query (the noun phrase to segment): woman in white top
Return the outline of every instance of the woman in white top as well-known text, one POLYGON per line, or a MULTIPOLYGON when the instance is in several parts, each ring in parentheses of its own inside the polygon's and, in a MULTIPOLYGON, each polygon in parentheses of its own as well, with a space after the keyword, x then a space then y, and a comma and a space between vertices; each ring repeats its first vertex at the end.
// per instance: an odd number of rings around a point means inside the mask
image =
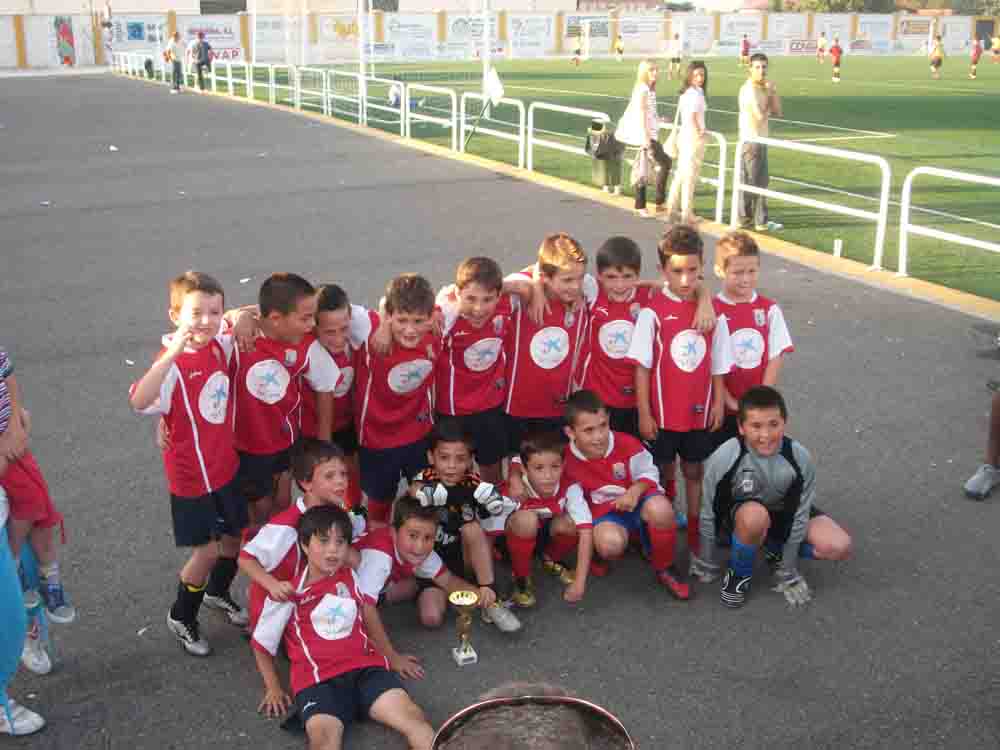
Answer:
POLYGON ((667 206, 668 221, 674 221, 679 201, 680 205, 680 222, 695 225, 700 219, 694 215, 694 194, 704 154, 706 135, 705 120, 708 73, 704 62, 694 60, 688 67, 684 85, 677 105, 680 111, 678 141, 678 154, 674 179, 671 185, 667 206))
POLYGON ((660 121, 658 116, 655 88, 659 70, 654 60, 645 59, 638 65, 636 81, 628 108, 616 135, 620 142, 639 147, 645 150, 645 156, 653 161, 650 178, 655 171, 656 189, 656 211, 649 211, 646 207, 646 187, 643 182, 635 187, 635 208, 642 216, 651 217, 661 210, 666 200, 666 183, 672 164, 671 160, 664 151, 658 139, 660 121))

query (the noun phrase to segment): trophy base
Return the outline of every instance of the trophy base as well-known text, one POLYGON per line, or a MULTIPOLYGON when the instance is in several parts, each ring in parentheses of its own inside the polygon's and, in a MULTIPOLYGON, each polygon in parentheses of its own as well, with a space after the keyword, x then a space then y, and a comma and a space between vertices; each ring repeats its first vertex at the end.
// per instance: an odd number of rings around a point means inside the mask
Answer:
POLYGON ((452 650, 452 655, 455 662, 460 667, 478 663, 478 658, 477 653, 470 647, 463 648, 455 647, 452 650))

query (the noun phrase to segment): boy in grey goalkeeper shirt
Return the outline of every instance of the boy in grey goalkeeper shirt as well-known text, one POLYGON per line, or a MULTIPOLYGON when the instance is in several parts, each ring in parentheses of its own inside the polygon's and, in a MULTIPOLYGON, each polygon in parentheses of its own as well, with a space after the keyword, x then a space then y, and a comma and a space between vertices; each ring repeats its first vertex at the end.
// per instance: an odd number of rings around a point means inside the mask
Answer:
POLYGON ((783 594, 791 606, 801 606, 811 601, 811 590, 796 566, 799 558, 846 560, 851 554, 851 538, 844 529, 815 506, 815 467, 809 454, 801 444, 784 435, 788 410, 779 392, 765 385, 750 389, 739 402, 739 435, 720 446, 705 463, 700 521, 700 557, 692 555, 690 574, 706 584, 719 578, 720 565, 714 561, 717 538, 731 538, 731 556, 720 590, 722 603, 733 608, 743 606, 750 591, 754 557, 761 546, 776 579, 774 590, 783 594))

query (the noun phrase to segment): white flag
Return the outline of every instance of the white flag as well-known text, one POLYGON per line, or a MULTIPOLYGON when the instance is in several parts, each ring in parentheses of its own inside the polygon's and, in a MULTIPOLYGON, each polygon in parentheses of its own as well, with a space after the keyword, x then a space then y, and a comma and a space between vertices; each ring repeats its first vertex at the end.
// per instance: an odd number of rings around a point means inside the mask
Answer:
POLYGON ((504 87, 495 68, 491 66, 487 74, 485 82, 485 89, 484 93, 490 100, 493 105, 497 106, 505 94, 504 87))

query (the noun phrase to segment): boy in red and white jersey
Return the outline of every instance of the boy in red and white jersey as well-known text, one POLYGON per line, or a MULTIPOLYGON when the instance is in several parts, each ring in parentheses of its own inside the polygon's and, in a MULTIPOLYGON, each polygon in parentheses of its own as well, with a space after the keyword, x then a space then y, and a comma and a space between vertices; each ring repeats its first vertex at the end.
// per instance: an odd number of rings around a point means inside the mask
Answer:
POLYGON ((387 525, 400 480, 414 476, 427 465, 427 436, 434 424, 434 366, 440 351, 440 342, 431 332, 431 319, 435 305, 434 293, 428 281, 417 274, 402 274, 389 282, 385 297, 385 326, 389 335, 388 354, 379 353, 375 336, 383 322, 379 314, 372 311, 366 316, 351 316, 351 344, 354 349, 355 378, 354 415, 359 443, 361 485, 368 503, 369 522, 375 527, 387 525))
POLYGON ((843 50, 839 43, 839 38, 835 37, 831 46, 830 51, 832 66, 832 82, 840 82, 841 78, 840 70, 841 66, 841 61, 843 50))
POLYGON ((252 645, 266 692, 258 710, 268 715, 283 715, 292 701, 282 686, 273 660, 282 642, 290 662, 290 687, 311 748, 340 750, 345 729, 359 717, 370 717, 402 733, 412 749, 430 750, 434 731, 419 708, 411 700, 380 649, 379 636, 370 628, 365 618, 365 601, 357 576, 349 564, 351 522, 345 511, 334 506, 319 506, 305 512, 298 524, 298 541, 308 567, 297 577, 294 594, 288 602, 268 602, 254 631, 252 645))
POLYGON ((148 372, 130 388, 130 406, 145 414, 162 416, 170 438, 162 453, 170 492, 175 543, 179 547, 192 547, 192 554, 180 572, 177 596, 167 617, 167 625, 189 654, 205 657, 212 651, 199 632, 198 613, 203 602, 226 613, 233 624, 246 625, 247 613, 231 598, 230 587, 237 570, 236 559, 239 549, 239 535, 247 523, 247 504, 236 479, 239 461, 234 445, 233 412, 229 371, 234 348, 232 336, 220 333, 224 312, 224 293, 220 284, 209 275, 191 270, 171 281, 169 316, 178 329, 163 340, 164 345, 148 372))
POLYGON ((266 521, 274 510, 282 510, 290 504, 289 450, 300 435, 301 381, 305 378, 317 393, 318 437, 329 440, 333 414, 333 392, 340 377, 339 369, 329 354, 315 339, 316 291, 308 281, 296 274, 278 273, 268 278, 261 287, 259 295, 260 336, 255 340, 253 352, 236 351, 234 371, 236 449, 240 455, 239 480, 241 490, 251 505, 251 520, 258 526, 266 521))
POLYGON ((592 516, 581 487, 567 479, 563 470, 564 439, 558 433, 530 435, 522 441, 519 457, 523 471, 521 475, 521 498, 517 510, 508 517, 505 534, 514 576, 513 600, 519 607, 532 607, 536 604, 535 587, 530 573, 537 544, 544 544, 542 559, 544 571, 560 578, 566 586, 562 597, 569 602, 577 602, 583 598, 593 551, 592 516), (575 573, 561 563, 575 548, 577 555, 575 573))
POLYGON ((572 389, 572 380, 578 366, 586 328, 587 309, 585 298, 596 297, 596 285, 591 278, 585 293, 586 255, 580 245, 565 232, 546 236, 539 249, 537 265, 507 277, 507 286, 531 303, 515 302, 512 327, 506 343, 508 393, 504 409, 508 417, 508 453, 514 455, 519 451, 521 441, 528 434, 547 431, 561 432, 565 403, 572 389))
MULTIPOLYGON (((296 527, 300 518, 309 508, 321 505, 335 505, 347 510, 348 471, 342 451, 335 444, 310 438, 301 438, 293 448, 291 455, 291 470, 293 478, 303 491, 303 496, 295 500, 290 507, 273 516, 269 521, 240 552, 239 567, 251 581, 249 592, 249 609, 250 631, 254 628, 267 598, 280 602, 285 601, 294 593, 293 579, 301 573, 305 563, 297 543, 296 527)), ((349 512, 352 523, 352 538, 356 539, 366 531, 364 519, 349 512)), ((355 552, 351 561, 354 566, 359 562, 360 556, 355 552)))
POLYGON ((658 581, 677 599, 686 600, 690 598, 690 588, 675 568, 676 524, 672 504, 666 497, 659 481, 660 475, 652 456, 638 440, 628 434, 610 431, 608 412, 600 400, 591 390, 576 391, 567 403, 565 432, 570 441, 565 451, 565 471, 567 478, 580 486, 589 504, 593 522, 594 551, 604 560, 620 559, 627 549, 631 534, 637 534, 658 581))
MULTIPOLYGON (((343 451, 350 476, 349 507, 360 506, 361 498, 357 461, 358 441, 353 419, 353 391, 354 381, 353 350, 350 345, 350 325, 352 318, 367 318, 367 311, 364 307, 350 304, 347 294, 338 284, 327 284, 319 287, 317 299, 316 325, 315 332, 317 339, 329 353, 340 370, 340 378, 334 391, 333 419, 331 440, 343 451)), ((316 406, 316 391, 304 380, 302 392, 301 432, 304 437, 318 438, 318 416, 316 406)))
POLYGON ((717 314, 726 318, 732 347, 732 369, 724 378, 725 419, 722 428, 712 434, 715 448, 738 435, 738 402, 750 388, 761 385, 776 386, 786 353, 795 351, 782 310, 776 302, 757 293, 760 265, 759 248, 751 236, 738 230, 724 236, 716 244, 714 271, 722 281, 722 289, 712 301, 717 314))
POLYGON ((713 445, 710 433, 721 426, 724 414, 723 376, 731 370, 731 352, 727 320, 722 316, 712 331, 703 333, 691 328, 690 322, 695 311, 697 290, 701 284, 703 243, 698 233, 687 225, 674 225, 658 244, 659 265, 667 286, 640 314, 627 358, 636 364, 636 390, 641 435, 648 443, 663 475, 673 476, 675 459, 679 454, 686 487, 689 550, 694 551, 698 541, 697 519, 700 514, 702 463, 712 453, 713 445))
POLYGON ((479 473, 484 481, 497 485, 501 478, 501 461, 507 452, 506 421, 503 410, 507 389, 505 341, 512 326, 512 301, 503 291, 503 277, 499 265, 489 257, 472 257, 463 261, 456 270, 456 283, 439 291, 437 300, 444 313, 442 353, 437 362, 436 375, 436 410, 440 416, 455 416, 473 440, 479 473))

